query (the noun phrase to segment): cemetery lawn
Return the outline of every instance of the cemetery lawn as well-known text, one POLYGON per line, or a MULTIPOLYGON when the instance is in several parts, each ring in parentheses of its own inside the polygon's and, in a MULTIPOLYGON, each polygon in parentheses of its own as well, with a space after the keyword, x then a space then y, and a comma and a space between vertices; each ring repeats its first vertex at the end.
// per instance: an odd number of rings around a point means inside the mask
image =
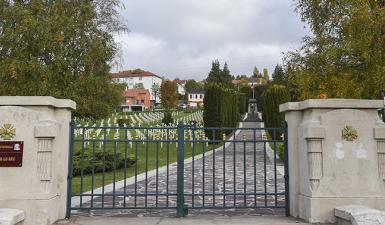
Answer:
MULTIPOLYGON (((135 159, 135 155, 137 151, 137 164, 127 165, 126 172, 124 168, 113 171, 94 173, 94 177, 92 174, 84 174, 82 179, 80 175, 72 177, 72 194, 77 194, 86 192, 127 178, 135 176, 135 169, 138 175, 146 171, 146 163, 148 172, 154 169, 174 163, 177 161, 177 149, 175 143, 163 143, 163 148, 160 148, 160 142, 148 143, 148 148, 146 148, 146 143, 138 142, 136 151, 135 143, 132 148, 127 147, 127 156, 135 159), (166 148, 168 144, 170 148, 166 148), (146 154, 148 160, 146 161, 146 154)), ((207 146, 203 143, 195 143, 194 148, 189 143, 185 143, 185 159, 192 157, 192 155, 198 155, 214 149, 222 145, 218 144, 210 144, 207 146)), ((125 147, 123 144, 117 147, 117 152, 121 151, 124 155, 125 147)), ((114 147, 108 146, 106 151, 114 151, 114 147)), ((95 148, 95 152, 103 150, 95 148)))

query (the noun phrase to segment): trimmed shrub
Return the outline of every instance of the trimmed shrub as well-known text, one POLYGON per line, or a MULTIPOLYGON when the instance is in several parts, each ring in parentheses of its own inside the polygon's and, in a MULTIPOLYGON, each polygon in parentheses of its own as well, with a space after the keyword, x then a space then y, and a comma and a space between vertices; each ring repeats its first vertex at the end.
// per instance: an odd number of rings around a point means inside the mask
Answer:
POLYGON ((172 117, 172 113, 168 111, 164 113, 164 118, 163 116, 162 122, 163 124, 168 125, 172 124, 174 121, 172 117))
MULTIPOLYGON (((240 119, 240 115, 246 112, 246 96, 233 90, 214 83, 210 83, 205 86, 204 111, 203 115, 204 123, 204 127, 236 127, 237 123, 240 119)), ((209 139, 221 140, 223 135, 231 133, 231 130, 220 131, 206 130, 205 131, 209 139)))
POLYGON ((117 119, 117 122, 120 127, 123 127, 125 123, 127 126, 130 125, 130 119, 117 119))
POLYGON ((257 100, 257 104, 258 110, 259 112, 263 112, 263 96, 262 96, 265 91, 267 90, 269 85, 267 84, 263 84, 261 85, 257 85, 255 88, 255 99, 257 100))
MULTIPOLYGON (((73 170, 73 175, 76 176, 81 175, 82 167, 83 163, 83 174, 88 174, 92 173, 92 169, 94 165, 94 172, 96 173, 106 171, 110 171, 114 170, 114 153, 113 149, 106 149, 104 153, 99 150, 94 152, 94 164, 93 166, 92 148, 84 148, 84 159, 82 164, 82 152, 81 148, 77 148, 74 153, 73 170)), ((124 168, 125 162, 124 152, 120 151, 116 151, 116 168, 119 169, 124 168)), ((129 154, 131 155, 127 155, 126 164, 127 168, 135 164, 135 159, 134 155, 129 154)))
POLYGON ((238 93, 238 107, 240 116, 241 116, 245 113, 247 112, 248 104, 248 100, 246 96, 246 94, 242 93, 238 93))
MULTIPOLYGON (((284 127, 284 120, 285 122, 284 114, 279 112, 279 105, 288 102, 289 98, 286 86, 278 85, 271 85, 262 95, 262 112, 263 120, 265 124, 265 127, 272 128, 279 128, 284 127)), ((273 130, 269 130, 269 133, 272 138, 276 140, 282 140, 281 135, 283 134, 283 130, 276 130, 275 135, 273 130)))

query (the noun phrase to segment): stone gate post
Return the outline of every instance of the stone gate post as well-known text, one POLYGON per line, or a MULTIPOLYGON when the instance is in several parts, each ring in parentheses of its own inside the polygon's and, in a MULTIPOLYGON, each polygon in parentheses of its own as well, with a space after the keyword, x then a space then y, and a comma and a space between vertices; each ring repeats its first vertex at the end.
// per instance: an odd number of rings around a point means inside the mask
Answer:
POLYGON ((66 206, 69 142, 69 125, 71 118, 71 112, 77 107, 74 101, 64 100, 47 97, 0 96, 0 208, 11 208, 23 210, 25 215, 24 225, 47 225, 65 217, 66 206))
POLYGON ((328 100, 308 100, 300 102, 290 102, 280 106, 280 111, 285 113, 285 118, 288 123, 289 143, 288 149, 289 159, 290 190, 291 216, 299 217, 309 222, 335 222, 334 211, 335 207, 346 205, 363 205, 385 211, 385 124, 380 120, 378 109, 383 107, 382 101, 370 100, 326 99, 328 100))

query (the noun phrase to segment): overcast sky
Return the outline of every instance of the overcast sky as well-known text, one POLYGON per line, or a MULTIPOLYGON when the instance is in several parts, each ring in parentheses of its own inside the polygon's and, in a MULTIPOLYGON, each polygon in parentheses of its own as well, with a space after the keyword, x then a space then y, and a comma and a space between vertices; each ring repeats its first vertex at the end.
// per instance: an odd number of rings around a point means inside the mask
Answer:
POLYGON ((219 59, 222 65, 227 60, 232 75, 252 74, 254 64, 261 70, 268 67, 270 74, 277 63, 282 61, 282 53, 299 47, 303 36, 309 33, 294 10, 293 0, 123 0, 125 7, 122 11, 122 15, 131 32, 118 35, 116 39, 120 46, 120 53, 119 66, 114 66, 113 71, 117 71, 140 68, 168 78, 193 79, 200 80, 206 78, 211 66, 211 62, 215 59, 219 59))

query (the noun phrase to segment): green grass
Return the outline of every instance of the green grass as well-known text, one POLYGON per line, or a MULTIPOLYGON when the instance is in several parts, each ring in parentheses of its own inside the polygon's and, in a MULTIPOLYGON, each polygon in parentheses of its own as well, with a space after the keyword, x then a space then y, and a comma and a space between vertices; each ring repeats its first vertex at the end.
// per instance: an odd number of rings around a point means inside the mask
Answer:
MULTIPOLYGON (((285 160, 285 143, 283 142, 275 142, 275 150, 280 159, 283 161, 285 160)), ((265 131, 266 137, 269 142, 270 143, 268 143, 270 147, 274 152, 274 139, 273 141, 269 133, 269 132, 265 131)))

